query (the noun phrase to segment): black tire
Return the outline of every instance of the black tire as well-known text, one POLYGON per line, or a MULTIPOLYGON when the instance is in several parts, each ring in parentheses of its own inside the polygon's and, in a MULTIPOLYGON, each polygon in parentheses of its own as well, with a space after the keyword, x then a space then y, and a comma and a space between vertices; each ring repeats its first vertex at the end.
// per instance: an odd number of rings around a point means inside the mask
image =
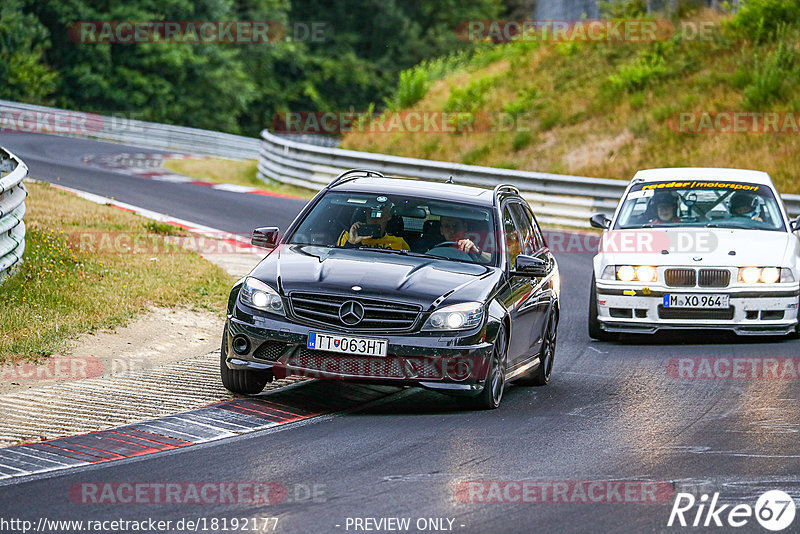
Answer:
POLYGON ((228 367, 226 362, 227 356, 227 324, 222 337, 220 364, 220 370, 223 386, 228 390, 234 393, 248 395, 258 394, 263 390, 267 383, 271 382, 273 378, 271 372, 261 372, 246 370, 235 370, 228 367))
POLYGON ((489 369, 485 383, 484 388, 480 394, 474 397, 467 397, 463 399, 465 405, 473 409, 479 409, 484 410, 495 409, 500 405, 505 387, 506 362, 506 351, 507 353, 505 328, 502 324, 499 329, 496 337, 489 369))
POLYGON ((541 364, 534 371, 526 373, 519 378, 515 383, 526 386, 543 386, 548 384, 552 371, 556 350, 557 340, 558 315, 555 306, 551 311, 543 336, 543 342, 538 356, 541 364))
POLYGON ((619 335, 614 333, 610 333, 602 329, 598 316, 597 302, 596 281, 594 274, 593 273, 591 283, 591 289, 589 306, 588 327, 588 331, 590 338, 602 341, 615 341, 619 339, 619 335))
POLYGON ((800 339, 800 322, 795 328, 795 330, 789 334, 788 335, 788 339, 793 340, 800 339))

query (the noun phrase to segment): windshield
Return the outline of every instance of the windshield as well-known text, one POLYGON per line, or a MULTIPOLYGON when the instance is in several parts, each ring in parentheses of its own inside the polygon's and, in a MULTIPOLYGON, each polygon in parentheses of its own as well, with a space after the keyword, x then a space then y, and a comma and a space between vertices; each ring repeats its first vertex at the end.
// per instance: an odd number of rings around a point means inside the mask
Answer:
POLYGON ((364 193, 328 192, 307 215, 289 239, 287 243, 365 250, 381 250, 412 255, 421 255, 463 262, 496 265, 497 256, 494 235, 494 218, 490 209, 461 203, 399 195, 388 195, 364 193))
POLYGON ((778 202, 769 186, 747 183, 685 180, 679 181, 636 184, 630 189, 622 205, 614 229, 630 229, 656 227, 710 227, 786 231, 778 202))

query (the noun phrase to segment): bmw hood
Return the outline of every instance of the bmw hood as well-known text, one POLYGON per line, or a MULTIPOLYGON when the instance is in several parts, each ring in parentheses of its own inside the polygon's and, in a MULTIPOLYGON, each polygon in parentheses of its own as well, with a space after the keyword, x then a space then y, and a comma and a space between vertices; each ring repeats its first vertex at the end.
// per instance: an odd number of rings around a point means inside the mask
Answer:
POLYGON ((277 288, 285 296, 295 291, 328 293, 332 294, 383 298, 421 305, 426 310, 439 298, 458 290, 458 301, 483 301, 491 291, 499 274, 496 268, 433 258, 408 256, 386 252, 360 249, 342 249, 303 245, 282 245, 267 256, 249 275, 277 288))

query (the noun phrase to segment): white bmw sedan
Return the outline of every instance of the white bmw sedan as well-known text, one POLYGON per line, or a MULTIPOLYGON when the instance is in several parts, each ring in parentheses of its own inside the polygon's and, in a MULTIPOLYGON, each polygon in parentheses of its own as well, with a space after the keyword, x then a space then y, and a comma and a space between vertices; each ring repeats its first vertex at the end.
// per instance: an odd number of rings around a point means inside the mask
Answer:
POLYGON ((791 222, 769 175, 757 171, 707 168, 675 168, 639 171, 629 185, 612 219, 600 213, 591 218, 592 226, 604 229, 599 249, 594 259, 589 314, 589 334, 593 339, 614 340, 621 333, 652 333, 667 329, 725 329, 744 335, 797 335, 800 297, 800 216, 791 222))

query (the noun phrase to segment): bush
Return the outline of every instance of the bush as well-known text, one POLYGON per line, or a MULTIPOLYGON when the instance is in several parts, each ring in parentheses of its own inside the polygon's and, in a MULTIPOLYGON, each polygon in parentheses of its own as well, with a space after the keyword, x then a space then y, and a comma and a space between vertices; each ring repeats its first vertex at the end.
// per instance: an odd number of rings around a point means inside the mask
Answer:
POLYGON ((384 99, 384 103, 389 110, 395 111, 411 107, 424 98, 433 83, 445 77, 450 73, 459 69, 468 64, 473 56, 471 50, 465 50, 423 62, 416 66, 401 72, 397 88, 391 97, 384 99))
POLYGON ((675 45, 672 41, 655 43, 652 48, 640 54, 633 62, 622 65, 617 72, 608 77, 608 82, 614 90, 633 91, 642 89, 653 81, 665 76, 670 72, 667 66, 666 57, 675 45))
POLYGON ((516 152, 528 146, 532 142, 533 138, 532 134, 528 131, 520 131, 515 134, 512 143, 512 150, 516 152))
POLYGON ((795 0, 747 0, 729 23, 729 27, 739 35, 756 42, 775 39, 778 35, 778 30, 781 25, 786 24, 792 26, 800 25, 800 4, 795 0))
MULTIPOLYGON (((749 78, 749 82, 744 88, 743 94, 744 98, 743 104, 746 109, 753 110, 763 109, 764 106, 783 97, 784 88, 787 83, 797 79, 796 50, 782 42, 775 51, 767 55, 766 59, 761 60, 758 55, 754 55, 754 64, 749 78)), ((741 70, 736 76, 743 77, 747 75, 741 70)))
POLYGON ((463 88, 451 87, 450 95, 444 106, 444 111, 451 112, 475 112, 483 105, 486 96, 497 80, 495 77, 485 76, 475 80, 467 85, 463 88))

